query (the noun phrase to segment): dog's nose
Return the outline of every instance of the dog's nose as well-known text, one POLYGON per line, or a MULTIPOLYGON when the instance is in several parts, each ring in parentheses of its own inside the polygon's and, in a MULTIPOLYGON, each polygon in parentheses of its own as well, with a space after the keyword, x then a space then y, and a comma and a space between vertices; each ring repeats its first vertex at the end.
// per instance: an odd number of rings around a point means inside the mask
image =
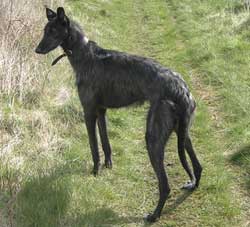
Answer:
POLYGON ((35 50, 36 53, 41 54, 43 53, 42 49, 38 46, 35 50))

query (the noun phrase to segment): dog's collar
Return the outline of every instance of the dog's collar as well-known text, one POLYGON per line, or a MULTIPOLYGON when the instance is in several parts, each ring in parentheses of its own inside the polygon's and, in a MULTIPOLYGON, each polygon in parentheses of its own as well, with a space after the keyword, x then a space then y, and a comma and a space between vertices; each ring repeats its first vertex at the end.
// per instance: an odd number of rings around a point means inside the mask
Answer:
MULTIPOLYGON (((69 56, 73 55, 72 54, 72 50, 64 50, 64 53, 56 58, 52 63, 52 67, 53 66, 56 64, 57 64, 58 61, 64 57, 69 56)), ((88 38, 85 36, 84 35, 83 40, 85 45, 87 45, 89 42, 88 38)))
POLYGON ((70 50, 65 50, 63 54, 59 56, 52 62, 52 66, 55 66, 53 65, 57 64, 58 61, 62 58, 67 56, 71 56, 72 55, 72 51, 70 50))

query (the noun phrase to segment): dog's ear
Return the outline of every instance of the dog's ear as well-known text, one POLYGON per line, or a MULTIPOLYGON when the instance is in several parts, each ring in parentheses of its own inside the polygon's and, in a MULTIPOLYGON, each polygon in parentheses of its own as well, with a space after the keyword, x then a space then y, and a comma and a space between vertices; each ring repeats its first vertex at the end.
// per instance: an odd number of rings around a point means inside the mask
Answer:
POLYGON ((68 25, 69 23, 69 21, 65 14, 64 8, 62 7, 58 7, 57 10, 57 17, 59 21, 62 21, 60 22, 64 25, 68 25))
POLYGON ((57 14, 52 10, 46 7, 46 11, 47 19, 50 21, 54 19, 55 17, 56 19, 57 14))
POLYGON ((62 21, 65 20, 65 12, 63 7, 58 7, 57 10, 57 18, 62 21))

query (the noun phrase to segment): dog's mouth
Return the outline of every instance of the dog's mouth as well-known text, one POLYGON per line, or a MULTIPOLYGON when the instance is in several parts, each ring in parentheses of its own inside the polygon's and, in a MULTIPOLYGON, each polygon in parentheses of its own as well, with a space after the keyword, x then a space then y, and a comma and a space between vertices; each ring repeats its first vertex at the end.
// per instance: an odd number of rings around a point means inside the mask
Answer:
POLYGON ((47 51, 42 49, 38 46, 35 50, 36 53, 39 54, 46 54, 50 51, 47 51))
POLYGON ((61 43, 60 41, 54 42, 53 41, 53 46, 52 44, 51 46, 52 42, 49 44, 47 40, 45 43, 44 38, 39 44, 35 50, 36 53, 39 54, 46 54, 55 49, 62 44, 61 43))

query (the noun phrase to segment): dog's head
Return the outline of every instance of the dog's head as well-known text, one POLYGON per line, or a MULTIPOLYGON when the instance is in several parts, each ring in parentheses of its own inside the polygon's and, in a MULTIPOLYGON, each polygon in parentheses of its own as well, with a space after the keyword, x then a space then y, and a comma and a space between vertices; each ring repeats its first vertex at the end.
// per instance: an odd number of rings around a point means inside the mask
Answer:
POLYGON ((69 28, 70 22, 68 18, 65 14, 64 8, 60 7, 59 7, 56 12, 55 12, 48 8, 46 8, 46 13, 48 21, 48 22, 45 27, 44 31, 44 35, 42 39, 36 49, 35 52, 39 54, 46 54, 51 51, 58 47, 60 45, 68 38, 69 34, 69 28))

